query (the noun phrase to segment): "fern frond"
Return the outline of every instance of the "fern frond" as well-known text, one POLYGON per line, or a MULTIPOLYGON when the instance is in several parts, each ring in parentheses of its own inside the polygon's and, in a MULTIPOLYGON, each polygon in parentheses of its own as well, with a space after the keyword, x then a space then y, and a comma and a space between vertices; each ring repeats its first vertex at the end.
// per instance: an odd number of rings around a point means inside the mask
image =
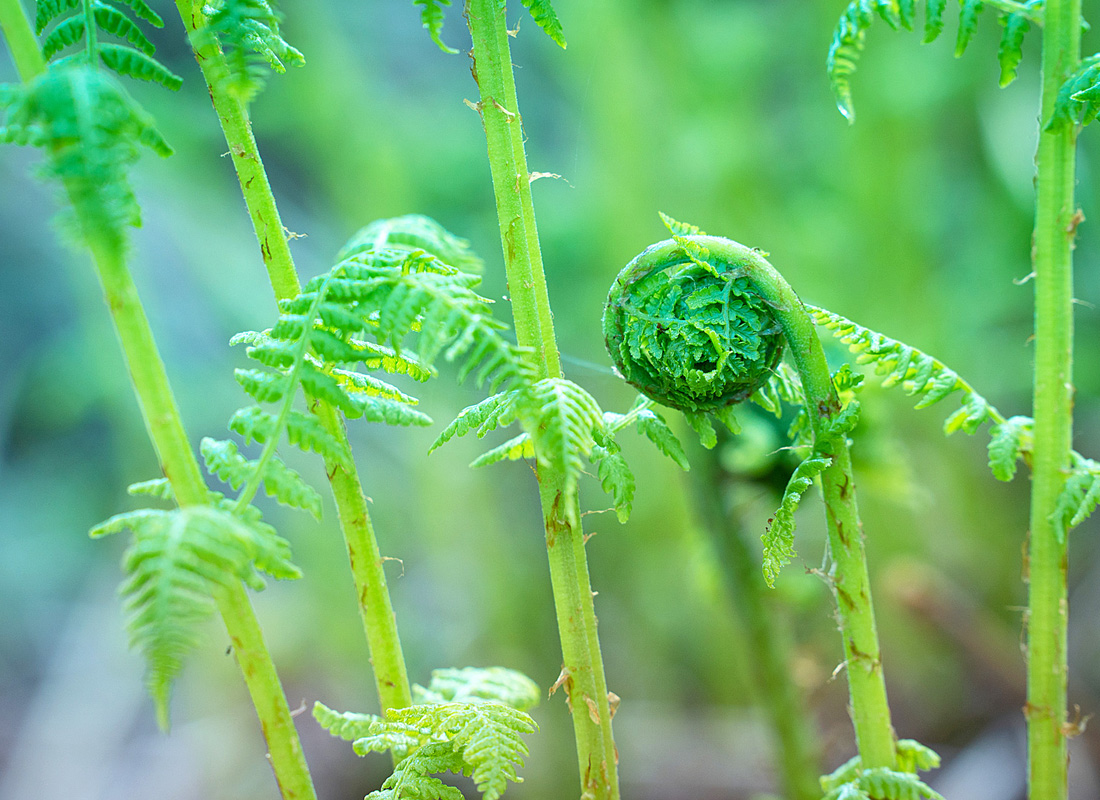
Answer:
POLYGON ((1100 112, 1100 52, 1081 60, 1077 70, 1065 82, 1059 90, 1052 115, 1044 127, 1049 131, 1059 131, 1071 125, 1082 127, 1094 120, 1100 112))
POLYGON ((900 384, 907 394, 917 397, 916 408, 926 408, 957 392, 962 392, 962 406, 945 420, 944 431, 947 436, 959 429, 973 435, 986 420, 996 424, 1005 422, 1005 417, 967 382, 941 362, 924 352, 859 325, 852 321, 824 309, 806 306, 815 323, 829 330, 832 335, 848 345, 851 352, 857 354, 856 364, 872 364, 878 376, 883 376, 882 385, 886 388, 900 384))
POLYGON ((597 474, 604 491, 612 496, 617 517, 620 523, 624 523, 630 518, 635 490, 635 479, 632 471, 616 445, 612 447, 597 445, 592 448, 589 458, 597 465, 597 474))
POLYGON ((1073 466, 1055 508, 1053 519, 1062 541, 1067 532, 1082 523, 1096 508, 1100 501, 1100 462, 1072 453, 1073 466))
POLYGON ((1030 417, 1015 416, 993 426, 990 432, 991 437, 988 447, 988 461, 990 469, 995 478, 1002 481, 1011 481, 1016 474, 1017 462, 1025 453, 1031 450, 1033 421, 1030 417))
POLYGON ((373 724, 369 735, 356 741, 353 746, 357 753, 382 752, 406 745, 411 735, 416 735, 420 747, 399 764, 397 772, 383 784, 383 789, 393 788, 391 782, 400 771, 413 769, 421 775, 440 770, 468 772, 486 800, 495 800, 503 794, 509 782, 521 782, 515 770, 523 764, 528 748, 520 737, 538 729, 528 714, 501 703, 487 702, 420 705, 387 710, 386 720, 373 724), (441 745, 452 748, 458 762, 441 745))
POLYGON ((5 92, 6 126, 0 129, 0 140, 43 146, 47 160, 41 174, 62 184, 73 209, 70 225, 85 243, 98 242, 118 251, 124 247, 126 227, 140 225, 140 212, 128 179, 128 171, 137 160, 142 145, 165 157, 173 152, 153 126, 153 121, 108 73, 74 62, 57 63, 29 83, 5 92))
POLYGON ((520 0, 534 20, 554 42, 564 49, 567 47, 561 24, 549 0, 520 0))
POLYGON ((268 526, 253 525, 222 510, 195 506, 168 511, 148 509, 116 515, 90 531, 96 538, 126 530, 133 531, 133 540, 123 557, 123 568, 128 577, 119 592, 126 598, 127 625, 132 645, 142 651, 147 664, 147 687, 157 706, 158 721, 164 729, 168 724, 168 700, 172 682, 181 670, 183 657, 200 642, 196 625, 211 615, 213 607, 212 593, 242 580, 255 589, 263 588, 257 567, 277 577, 293 578, 301 575, 289 560, 289 545, 268 526))
POLYGON ((538 381, 522 393, 517 409, 519 419, 534 441, 536 456, 540 464, 563 478, 563 502, 567 519, 572 524, 577 524, 576 505, 579 478, 604 426, 603 413, 595 399, 576 383, 560 378, 547 378, 538 381))
POLYGON ((428 743, 412 755, 400 761, 392 775, 383 783, 382 788, 369 794, 364 800, 464 800, 464 795, 457 788, 445 784, 431 773, 450 772, 461 774, 464 770, 464 765, 461 757, 450 742, 428 743))
POLYGON ((136 79, 158 83, 171 90, 178 90, 182 84, 182 77, 174 73, 155 59, 137 50, 123 46, 103 43, 98 46, 100 60, 109 68, 121 75, 125 75, 136 79))
POLYGON ((859 756, 854 757, 831 773, 821 777, 820 782, 825 795, 824 800, 929 800, 944 800, 943 796, 921 781, 916 773, 939 767, 940 760, 937 753, 913 740, 898 740, 897 747, 899 770, 894 770, 880 767, 863 769, 859 756))
POLYGON ((441 38, 443 22, 443 7, 451 6, 451 0, 414 0, 412 4, 422 6, 421 13, 422 26, 428 31, 433 41, 441 51, 450 54, 456 54, 457 50, 446 45, 441 38))
POLYGON ((804 492, 810 488, 814 478, 831 464, 831 459, 814 454, 799 464, 789 480, 780 505, 762 537, 764 546, 763 559, 763 570, 768 587, 774 587, 774 581, 782 567, 790 562, 796 554, 793 544, 795 526, 794 516, 804 492))
POLYGON ((285 505, 305 510, 320 520, 322 503, 319 493, 305 482, 301 476, 276 456, 270 455, 264 464, 259 460, 250 460, 241 455, 235 443, 228 440, 215 440, 206 436, 201 443, 200 449, 208 472, 237 489, 253 480, 257 469, 262 469, 261 478, 265 493, 285 505))
POLYGON ((207 23, 195 32, 197 50, 213 39, 226 56, 217 66, 212 77, 214 84, 247 104, 263 86, 266 71, 263 64, 278 74, 286 71, 285 62, 297 67, 306 63, 302 53, 285 41, 280 31, 282 16, 275 8, 272 0, 218 0, 203 7, 207 23))
POLYGON ((141 482, 133 483, 127 487, 127 493, 133 496, 147 496, 171 502, 175 501, 174 493, 169 482, 166 478, 158 478, 141 482))
POLYGON ((337 262, 354 259, 374 251, 396 250, 401 251, 414 251, 421 250, 457 271, 479 275, 484 270, 484 261, 471 249, 469 241, 454 235, 432 218, 417 213, 392 218, 377 220, 364 227, 351 237, 337 256, 337 262))
POLYGON ((516 404, 519 397, 519 390, 513 390, 506 392, 499 392, 474 405, 462 410, 459 414, 443 431, 429 449, 429 454, 454 438, 464 436, 471 431, 476 431, 476 437, 481 438, 501 425, 508 425, 516 419, 516 404))
MULTIPOLYGON (((851 122, 855 117, 850 81, 865 46, 866 35, 876 16, 884 20, 891 28, 912 30, 916 0, 851 0, 839 20, 834 32, 827 59, 827 71, 839 111, 851 122)), ((1001 40, 998 56, 1001 68, 1000 84, 1005 87, 1015 79, 1022 52, 1023 39, 1032 22, 1041 23, 1042 0, 1031 0, 1023 3, 974 0, 959 0, 959 25, 955 48, 956 58, 963 55, 977 28, 978 16, 986 6, 992 7, 1005 27, 1001 40)), ((923 43, 931 43, 942 33, 946 0, 925 0, 925 21, 923 43)))
POLYGON ((699 437, 701 445, 708 450, 713 449, 717 444, 717 432, 709 416, 703 412, 685 412, 685 418, 691 427, 699 437))
POLYGON ((940 756, 930 748, 912 739, 900 739, 896 745, 899 769, 902 772, 915 773, 919 771, 927 771, 939 768, 941 761, 940 756))
POLYGON ((312 715, 324 729, 333 736, 350 742, 368 736, 372 724, 382 719, 376 715, 353 712, 337 712, 318 701, 314 703, 312 715))
MULTIPOLYGON (((136 48, 147 55, 151 55, 155 49, 152 43, 145 35, 141 29, 124 14, 113 7, 105 4, 96 4, 94 15, 97 26, 104 31, 116 37, 127 41, 136 48)), ((44 58, 48 60, 65 48, 79 42, 85 36, 86 24, 84 15, 76 15, 68 18, 56 26, 42 42, 42 53, 44 58)))
POLYGON ((517 671, 501 667, 478 668, 469 667, 461 669, 449 668, 433 670, 428 688, 417 685, 412 686, 414 704, 441 704, 455 702, 471 703, 492 701, 505 704, 519 711, 526 711, 538 705, 541 698, 541 691, 538 685, 524 674, 517 671))
POLYGON ((633 422, 637 431, 654 445, 662 454, 671 459, 684 471, 690 471, 690 466, 682 445, 665 420, 653 407, 654 403, 640 394, 632 409, 625 415, 608 412, 604 413, 605 428, 612 434, 633 422))
POLYGON ((535 448, 530 436, 525 432, 480 455, 469 465, 473 468, 477 468, 490 465, 503 460, 517 460, 535 457, 535 448))

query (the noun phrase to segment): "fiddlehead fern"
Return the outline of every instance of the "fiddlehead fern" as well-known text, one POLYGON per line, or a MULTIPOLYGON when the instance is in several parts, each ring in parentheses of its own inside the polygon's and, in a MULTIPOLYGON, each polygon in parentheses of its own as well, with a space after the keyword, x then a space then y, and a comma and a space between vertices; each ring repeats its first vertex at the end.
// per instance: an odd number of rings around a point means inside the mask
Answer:
MULTIPOLYGON (((850 83, 865 44, 866 35, 876 16, 894 29, 912 30, 918 0, 851 0, 837 24, 827 58, 827 70, 840 112, 852 122, 855 116, 850 83)), ((987 7, 992 7, 1004 28, 998 51, 998 59, 1001 67, 1000 84, 1005 87, 1014 80, 1021 60, 1023 39, 1032 23, 1042 23, 1044 0, 959 0, 959 24, 955 50, 956 57, 962 56, 977 29, 979 14, 987 7)), ((924 42, 929 43, 937 39, 943 30, 947 0, 925 0, 924 42)))
POLYGON ((521 782, 515 771, 529 752, 521 737, 538 729, 526 711, 539 703, 540 689, 523 674, 499 667, 435 670, 428 688, 414 686, 415 706, 387 711, 385 719, 373 715, 337 712, 317 702, 312 712, 320 724, 333 735, 351 742, 358 755, 392 750, 398 758, 394 772, 379 790, 368 795, 369 800, 462 800, 461 792, 443 783, 434 773, 447 772, 470 775, 486 800, 497 800, 510 782, 521 782))

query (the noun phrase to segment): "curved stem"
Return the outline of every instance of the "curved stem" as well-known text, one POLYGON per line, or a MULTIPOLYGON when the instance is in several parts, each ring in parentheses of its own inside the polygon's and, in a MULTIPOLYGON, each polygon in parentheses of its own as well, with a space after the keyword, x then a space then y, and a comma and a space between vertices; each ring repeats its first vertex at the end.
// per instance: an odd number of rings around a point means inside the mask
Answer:
POLYGON ((19 0, 0 0, 0 30, 3 34, 22 82, 28 82, 33 78, 45 71, 46 66, 39 47, 19 0))
MULTIPOLYGON (((465 11, 473 42, 474 77, 481 94, 476 106, 484 125, 516 335, 520 345, 533 349, 539 377, 562 377, 533 206, 503 4, 497 0, 467 0, 465 11)), ((578 508, 568 515, 563 505, 564 477, 539 466, 538 475, 551 578, 563 655, 562 684, 568 693, 575 734, 581 783, 586 800, 605 800, 619 798, 617 763, 606 680, 600 649, 582 526, 570 524, 569 519, 581 519, 578 508)))
MULTIPOLYGON (((1064 532, 1054 523, 1055 511, 1070 465, 1073 396, 1072 373, 1073 305, 1072 249, 1078 220, 1074 198, 1075 142, 1077 132, 1071 124, 1059 132, 1041 131, 1037 155, 1037 199, 1033 254, 1035 279, 1035 326, 1034 437, 1028 572, 1029 588, 1028 639, 1028 699, 1025 711, 1028 721, 1029 796, 1037 800, 1063 800, 1067 795, 1066 705, 1067 693, 1068 550, 1064 532)), ((1043 38, 1043 83, 1041 120, 1049 120, 1060 88, 1079 63, 1081 0, 1047 0, 1043 38)))
MULTIPOLYGON (((829 423, 842 409, 812 320, 792 288, 758 251, 720 237, 693 235, 692 239, 708 249, 717 260, 743 269, 759 294, 773 306, 799 372, 814 435, 816 452, 831 458, 831 465, 820 474, 826 511, 831 567, 826 575, 836 600, 838 625, 842 636, 850 696, 850 711, 863 768, 897 767, 896 740, 888 706, 870 586, 847 438, 830 431, 829 423)), ((660 264, 681 246, 669 239, 651 247, 635 261, 640 272, 646 264, 660 264)))
MULTIPOLYGON (((326 469, 338 511, 357 595, 359 612, 367 639, 381 710, 411 706, 411 689, 379 548, 356 467, 326 461, 326 469)), ((195 56, 202 71, 229 149, 276 300, 291 299, 300 293, 299 279, 285 232, 244 104, 221 89, 214 79, 225 59, 216 42, 203 43, 203 37, 195 35, 207 24, 197 0, 176 0, 177 8, 195 46, 195 56)), ((342 418, 332 406, 319 401, 313 409, 328 432, 350 453, 347 434, 342 418)))

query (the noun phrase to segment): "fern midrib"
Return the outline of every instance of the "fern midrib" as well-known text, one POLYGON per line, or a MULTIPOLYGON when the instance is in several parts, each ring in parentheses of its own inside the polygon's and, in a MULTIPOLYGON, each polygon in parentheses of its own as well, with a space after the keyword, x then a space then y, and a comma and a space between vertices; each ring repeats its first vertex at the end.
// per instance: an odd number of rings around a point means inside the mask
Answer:
POLYGON ((45 71, 46 64, 31 27, 19 0, 0 0, 0 30, 3 34, 20 78, 25 84, 45 71))
MULTIPOLYGON (((1037 194, 1034 259, 1035 285, 1035 369, 1029 569, 1028 663, 1028 749, 1030 797, 1046 800, 1063 800, 1067 794, 1066 710, 1067 706, 1067 543, 1053 518, 1070 463, 1072 432, 1072 343, 1073 337, 1072 252, 1075 229, 1074 177, 1076 125, 1067 125, 1060 132, 1041 131, 1037 155, 1037 194)), ((1042 121, 1052 116, 1059 89, 1079 63, 1081 0, 1047 0, 1043 38, 1042 121)))

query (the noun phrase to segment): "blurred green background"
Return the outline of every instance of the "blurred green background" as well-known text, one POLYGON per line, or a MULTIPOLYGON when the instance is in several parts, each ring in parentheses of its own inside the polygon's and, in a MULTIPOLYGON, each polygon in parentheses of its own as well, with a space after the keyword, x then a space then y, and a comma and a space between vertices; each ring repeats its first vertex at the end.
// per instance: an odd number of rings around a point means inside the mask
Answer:
MULTIPOLYGON (((611 373, 598 324, 606 291, 622 264, 664 234, 657 210, 765 250, 803 297, 937 355, 1009 415, 1030 413, 1030 252, 1039 36, 1029 35, 1019 81, 998 90, 997 26, 990 11, 965 58, 952 59, 954 25, 932 46, 876 23, 853 84, 859 121, 852 127, 836 112, 823 64, 842 0, 556 0, 570 46, 561 52, 513 2, 521 30, 512 45, 531 170, 561 174, 533 187, 550 287, 566 369, 609 409, 624 411, 635 395, 611 373)), ((172 734, 157 733, 137 654, 127 651, 116 587, 124 541, 90 542, 87 528, 134 503, 123 489, 158 472, 92 271, 55 233, 55 192, 32 179, 37 154, 8 145, 0 158, 0 798, 256 798, 276 796, 256 723, 221 629, 214 621, 174 692, 172 734)), ((899 733, 938 748, 946 764, 931 783, 954 800, 1023 798, 1022 546, 1027 518, 1027 477, 999 485, 985 469, 985 436, 943 438, 938 428, 949 408, 912 412, 904 395, 868 388, 854 450, 889 690, 899 733)), ((282 0, 285 37, 306 54, 307 66, 272 79, 253 107, 254 125, 271 177, 302 273, 319 274, 355 229, 378 217, 424 212, 471 241, 488 263, 482 293, 499 301, 506 293, 486 154, 467 57, 437 51, 408 1, 282 0)), ((624 795, 630 798, 745 798, 774 789, 770 735, 752 673, 758 661, 717 553, 722 546, 694 505, 692 476, 632 439, 624 445, 639 480, 634 516, 622 527, 611 514, 587 516, 590 561, 610 688, 623 698, 616 722, 624 795)), ((414 391, 438 425, 411 431, 349 426, 384 554, 393 557, 389 576, 412 679, 425 683, 433 667, 500 664, 522 670, 549 688, 561 667, 534 482, 522 462, 470 471, 479 443, 463 441, 425 456, 441 425, 483 395, 448 374, 414 391)), ((231 374, 244 355, 226 346, 232 333, 271 325, 274 305, 219 127, 171 3, 154 3, 169 22, 157 35, 158 55, 187 79, 179 94, 132 86, 177 151, 171 160, 144 158, 134 174, 145 226, 134 234, 133 267, 192 438, 219 436, 243 399, 231 374)), ((293 542, 305 580, 271 587, 254 599, 293 706, 320 700, 339 709, 375 711, 370 668, 332 505, 322 524, 272 507, 268 515, 293 542)), ((775 599, 793 635, 791 667, 829 770, 854 753, 838 639, 826 586, 805 571, 820 564, 824 529, 819 500, 809 495, 799 519, 799 558, 780 579, 775 599)), ((756 543, 790 469, 777 424, 747 412, 752 437, 722 446, 732 517, 756 543)), ((1077 246, 1077 450, 1100 453, 1100 239, 1086 222, 1077 246)), ((1071 567, 1071 702, 1095 712, 1100 691, 1100 573, 1094 517, 1074 534, 1071 567)), ((516 799, 577 796, 571 725, 560 693, 534 712, 540 727, 516 799)), ((298 723, 322 799, 360 798, 388 773, 384 756, 359 759, 303 713, 298 723)), ((1072 743, 1072 798, 1100 797, 1100 738, 1089 731, 1072 743)), ((1079 201, 1087 217, 1100 216, 1100 136, 1087 129, 1080 148, 1079 201)), ((444 41, 469 48, 459 9, 449 10, 444 41)), ((594 512, 611 505, 590 480, 583 501, 594 512)), ((295 465, 322 483, 320 464, 300 458, 295 465)), ((5 51, 0 80, 15 80, 5 51)))

